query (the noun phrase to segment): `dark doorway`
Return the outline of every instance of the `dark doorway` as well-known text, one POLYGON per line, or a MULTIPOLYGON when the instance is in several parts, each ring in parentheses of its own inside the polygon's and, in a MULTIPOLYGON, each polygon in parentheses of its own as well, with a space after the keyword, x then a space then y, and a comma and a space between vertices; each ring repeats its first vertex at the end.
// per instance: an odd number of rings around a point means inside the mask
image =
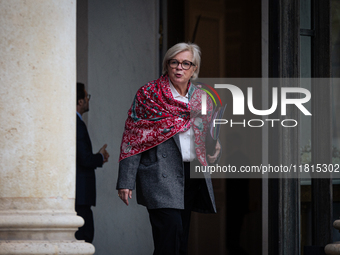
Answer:
MULTIPOLYGON (((261 0, 236 1, 220 0, 213 1, 209 0, 173 0, 167 2, 167 44, 168 48, 179 42, 196 42, 202 50, 202 64, 199 77, 231 77, 238 78, 261 77, 261 0)), ((262 181, 258 179, 246 179, 242 180, 230 179, 213 179, 215 195, 218 213, 214 215, 193 214, 191 228, 189 253, 197 255, 218 254, 240 255, 244 254, 255 255, 262 254, 262 181)), ((221 142, 223 149, 223 155, 220 164, 227 164, 235 154, 240 155, 239 160, 247 160, 252 164, 261 164, 261 130, 250 130, 242 127, 234 129, 221 131, 221 142), (239 137, 241 140, 234 140, 229 137, 239 137)), ((261 92, 255 100, 261 101, 261 92)))

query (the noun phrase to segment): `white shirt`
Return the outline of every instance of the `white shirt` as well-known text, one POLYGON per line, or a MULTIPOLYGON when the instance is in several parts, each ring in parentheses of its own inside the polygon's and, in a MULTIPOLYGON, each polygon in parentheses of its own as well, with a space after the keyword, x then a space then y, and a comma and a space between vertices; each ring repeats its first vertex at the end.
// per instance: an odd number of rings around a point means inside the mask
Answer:
MULTIPOLYGON (((196 157, 195 149, 194 144, 194 131, 191 125, 190 129, 184 132, 180 132, 179 135, 182 157, 184 162, 189 162, 193 161, 196 157)), ((189 102, 188 97, 188 93, 184 96, 180 95, 173 85, 169 79, 170 88, 174 99, 182 102, 187 103, 189 102)))
POLYGON ((76 112, 80 119, 83 120, 81 114, 78 112, 76 112))

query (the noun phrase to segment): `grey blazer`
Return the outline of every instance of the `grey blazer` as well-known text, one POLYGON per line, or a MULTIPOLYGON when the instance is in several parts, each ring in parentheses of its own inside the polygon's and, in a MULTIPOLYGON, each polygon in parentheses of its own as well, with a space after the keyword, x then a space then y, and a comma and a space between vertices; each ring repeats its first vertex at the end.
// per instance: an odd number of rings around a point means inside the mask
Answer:
MULTIPOLYGON (((180 209, 184 209, 184 168, 180 146, 179 135, 177 134, 168 140, 149 150, 121 160, 119 164, 119 172, 116 189, 129 189, 134 190, 136 182, 137 203, 145 206, 149 209, 169 208, 180 209)), ((215 213, 216 209, 212 183, 208 172, 202 179, 202 183, 199 191, 199 195, 195 198, 193 209, 194 211, 206 213, 215 213)))

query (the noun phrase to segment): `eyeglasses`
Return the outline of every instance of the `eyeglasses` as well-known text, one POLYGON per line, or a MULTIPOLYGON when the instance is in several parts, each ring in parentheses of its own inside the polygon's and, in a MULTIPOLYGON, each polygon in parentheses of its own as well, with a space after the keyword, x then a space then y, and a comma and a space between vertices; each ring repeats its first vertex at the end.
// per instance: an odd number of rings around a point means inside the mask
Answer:
POLYGON ((87 100, 88 98, 90 101, 91 95, 89 94, 87 94, 86 98, 87 96, 87 100))
POLYGON ((191 62, 186 60, 182 62, 177 61, 179 60, 174 59, 170 59, 168 62, 169 66, 172 68, 177 68, 180 63, 182 67, 185 70, 187 70, 191 68, 191 66, 195 66, 196 65, 191 62))

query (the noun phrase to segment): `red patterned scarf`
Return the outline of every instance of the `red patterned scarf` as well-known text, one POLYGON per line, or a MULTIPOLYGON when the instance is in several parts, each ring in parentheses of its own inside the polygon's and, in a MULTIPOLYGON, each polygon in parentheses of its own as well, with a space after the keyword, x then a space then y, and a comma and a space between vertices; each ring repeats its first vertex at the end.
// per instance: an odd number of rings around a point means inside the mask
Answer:
MULTIPOLYGON (((170 88, 168 75, 164 75, 158 79, 150 82, 140 88, 137 93, 130 109, 129 110, 121 145, 119 161, 123 159, 145 151, 167 140, 179 132, 184 132, 188 130, 193 122, 192 118, 200 114, 201 108, 201 94, 204 93, 189 82, 188 88, 189 100, 189 104, 176 100, 173 97, 170 88)), ((197 133, 201 136, 205 137, 206 129, 196 130, 194 123, 195 137, 197 133)), ((208 100, 208 117, 212 107, 211 100, 208 100)), ((205 149, 200 148, 195 151, 203 153, 205 158, 205 149)), ((205 139, 201 137, 197 143, 203 142, 203 148, 205 139)), ((206 116, 203 122, 209 121, 206 116)), ((201 161, 205 162, 202 157, 201 161)), ((206 123, 203 124, 206 128, 206 123)), ((197 139, 195 138, 195 144, 197 139)))

